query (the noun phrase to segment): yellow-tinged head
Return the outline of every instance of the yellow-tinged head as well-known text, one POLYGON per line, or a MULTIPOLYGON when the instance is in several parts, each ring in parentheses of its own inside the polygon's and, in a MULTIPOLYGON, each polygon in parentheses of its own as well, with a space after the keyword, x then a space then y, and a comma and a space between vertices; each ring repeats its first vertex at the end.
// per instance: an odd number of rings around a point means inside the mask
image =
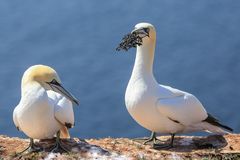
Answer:
POLYGON ((22 87, 23 87, 28 84, 31 83, 37 82, 38 83, 44 88, 47 90, 52 90, 61 94, 69 99, 69 100, 78 105, 79 103, 77 99, 65 89, 64 88, 61 84, 61 81, 56 71, 52 68, 48 66, 44 65, 35 65, 30 67, 25 71, 25 72, 22 79, 22 87))
POLYGON ((56 71, 52 68, 48 66, 44 65, 35 65, 30 67, 29 67, 25 72, 22 79, 22 85, 26 85, 24 84, 29 83, 36 81, 44 86, 45 86, 44 82, 50 82, 54 79, 59 83, 61 83, 60 79, 56 71))

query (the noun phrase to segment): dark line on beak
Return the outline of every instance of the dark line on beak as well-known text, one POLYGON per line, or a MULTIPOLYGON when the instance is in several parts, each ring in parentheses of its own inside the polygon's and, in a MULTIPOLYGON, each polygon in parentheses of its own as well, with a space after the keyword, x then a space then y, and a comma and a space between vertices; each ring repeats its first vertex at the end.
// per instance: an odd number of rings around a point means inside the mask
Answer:
POLYGON ((70 93, 59 83, 55 80, 50 81, 52 82, 45 82, 51 87, 53 91, 60 93, 64 96, 68 98, 69 100, 77 105, 79 105, 79 103, 77 99, 70 93))

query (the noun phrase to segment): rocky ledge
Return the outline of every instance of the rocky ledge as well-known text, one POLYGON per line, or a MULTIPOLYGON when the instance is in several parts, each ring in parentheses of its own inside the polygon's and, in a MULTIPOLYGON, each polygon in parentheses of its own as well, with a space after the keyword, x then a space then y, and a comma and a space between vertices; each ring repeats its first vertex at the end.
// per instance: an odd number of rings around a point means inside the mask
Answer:
MULTIPOLYGON (((46 149, 46 151, 31 153, 27 153, 20 155, 16 154, 24 149, 28 146, 29 142, 28 140, 19 138, 0 135, 0 159, 44 159, 48 160, 53 159, 99 159, 131 159, 135 160, 140 159, 175 159, 179 160, 184 159, 240 159, 240 134, 233 134, 229 135, 221 136, 217 135, 213 135, 205 137, 195 136, 176 136, 174 143, 174 148, 170 149, 162 150, 156 150, 152 148, 150 144, 146 145, 142 145, 142 141, 138 139, 138 141, 126 138, 111 138, 93 139, 89 139, 85 140, 77 138, 73 138, 69 140, 61 140, 65 148, 66 148, 72 151, 69 153, 49 153, 46 149)), ((52 140, 44 140, 35 143, 43 148, 48 148, 53 145, 54 141, 52 140)), ((162 141, 169 141, 170 137, 166 136, 157 137, 162 141)))

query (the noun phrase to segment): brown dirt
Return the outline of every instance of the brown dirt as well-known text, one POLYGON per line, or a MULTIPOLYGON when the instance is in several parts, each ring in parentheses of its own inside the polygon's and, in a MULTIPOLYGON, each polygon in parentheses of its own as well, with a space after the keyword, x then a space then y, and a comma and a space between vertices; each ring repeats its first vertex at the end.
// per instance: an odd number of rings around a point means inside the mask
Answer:
MULTIPOLYGON (((28 140, 17 138, 12 138, 5 136, 0 136, 0 159, 43 159, 47 157, 54 157, 54 159, 77 159, 80 157, 88 159, 90 158, 115 159, 117 158, 122 159, 190 159, 200 159, 204 158, 209 159, 240 159, 240 134, 230 134, 232 135, 218 136, 214 135, 205 137, 187 136, 176 136, 174 143, 174 148, 163 150, 165 149, 157 150, 153 149, 151 145, 143 145, 141 140, 136 141, 126 138, 116 138, 90 139, 85 141, 80 139, 76 138, 69 140, 63 140, 64 147, 65 147, 73 151, 69 154, 65 153, 61 154, 49 154, 48 148, 53 145, 54 141, 52 140, 46 140, 35 143, 44 148, 46 152, 35 153, 20 155, 15 154, 21 151, 28 146, 28 140)), ((166 141, 163 143, 168 143, 169 136, 162 136, 158 138, 162 141, 166 141)))

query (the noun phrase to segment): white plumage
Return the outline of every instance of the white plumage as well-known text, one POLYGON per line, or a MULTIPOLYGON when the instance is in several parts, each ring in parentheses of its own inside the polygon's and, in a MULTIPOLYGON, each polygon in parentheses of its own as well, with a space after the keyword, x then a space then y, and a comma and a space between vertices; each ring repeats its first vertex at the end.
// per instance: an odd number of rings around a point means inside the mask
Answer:
POLYGON ((151 24, 147 23, 140 23, 135 26, 135 30, 131 32, 140 35, 138 36, 142 36, 142 44, 137 46, 137 49, 135 62, 131 77, 129 82, 127 88, 125 95, 125 101, 127 109, 130 114, 134 119, 138 123, 145 128, 154 132, 163 133, 167 133, 171 134, 188 132, 199 131, 206 131, 218 133, 229 133, 223 129, 231 129, 219 123, 215 118, 208 114, 203 106, 200 102, 195 96, 191 94, 168 86, 160 85, 156 82, 155 78, 152 72, 152 68, 153 64, 155 48, 156 39, 156 35, 155 28, 151 24))
POLYGON ((22 81, 22 93, 20 102, 14 110, 13 115, 13 119, 15 126, 25 133, 29 137, 33 139, 41 139, 52 138, 59 131, 61 131, 61 138, 69 138, 69 134, 65 124, 74 124, 74 119, 73 106, 72 102, 61 93, 56 87, 58 84, 61 88, 60 80, 56 72, 52 68, 45 66, 41 65, 37 65, 31 67, 24 73, 22 81), (51 85, 52 82, 54 82, 52 87, 51 85))

